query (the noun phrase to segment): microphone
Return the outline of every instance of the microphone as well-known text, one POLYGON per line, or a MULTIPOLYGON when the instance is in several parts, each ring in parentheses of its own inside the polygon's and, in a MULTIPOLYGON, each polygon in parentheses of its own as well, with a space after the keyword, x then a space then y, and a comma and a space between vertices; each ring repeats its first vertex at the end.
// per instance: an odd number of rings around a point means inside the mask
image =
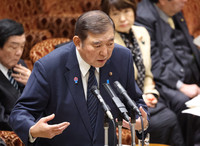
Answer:
POLYGON ((114 86, 120 94, 124 97, 126 98, 124 99, 126 99, 128 104, 133 110, 137 112, 137 114, 141 116, 141 113, 136 105, 136 104, 129 96, 126 91, 121 84, 117 81, 116 81, 112 84, 114 84, 114 86))
POLYGON ((97 86, 93 85, 95 86, 92 86, 90 90, 99 100, 102 105, 103 108, 108 117, 112 120, 113 120, 113 117, 108 106, 105 102, 101 95, 100 94, 99 89, 98 91, 97 86))
POLYGON ((116 95, 112 89, 109 84, 105 83, 103 85, 106 90, 111 97, 115 104, 116 105, 123 116, 124 119, 128 122, 129 122, 129 116, 127 114, 128 111, 127 110, 125 107, 125 106, 121 101, 116 95))

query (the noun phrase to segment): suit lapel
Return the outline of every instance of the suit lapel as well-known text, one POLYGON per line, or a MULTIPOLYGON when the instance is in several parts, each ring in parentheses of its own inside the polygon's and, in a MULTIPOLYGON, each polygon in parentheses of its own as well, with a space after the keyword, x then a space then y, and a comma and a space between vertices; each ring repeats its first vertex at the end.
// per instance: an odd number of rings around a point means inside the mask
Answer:
POLYGON ((66 65, 67 70, 65 74, 65 78, 68 85, 70 92, 71 90, 72 97, 76 106, 78 111, 79 111, 80 115, 81 118, 84 124, 86 129, 91 137, 92 137, 92 130, 90 124, 89 117, 87 109, 87 103, 86 105, 85 95, 83 90, 83 86, 81 77, 81 73, 79 67, 79 66, 76 55, 76 50, 75 45, 70 53, 68 61, 66 65), (79 79, 78 80, 77 83, 75 83, 75 78, 79 79))
MULTIPOLYGON (((163 43, 162 43, 160 48, 162 48, 168 46, 169 49, 171 49, 176 58, 179 63, 183 65, 181 60, 178 55, 175 49, 175 47, 172 41, 171 37, 170 37, 173 32, 174 31, 170 28, 171 27, 167 25, 166 22, 164 22, 160 17, 159 23, 165 23, 160 25, 161 27, 160 29, 162 30, 157 30, 158 32, 162 32, 162 41, 160 41, 165 43, 164 44, 165 45, 167 46, 164 46, 163 47, 163 43)), ((162 50, 160 50, 161 52, 162 55, 162 50)))
POLYGON ((19 98, 18 97, 22 94, 17 90, 15 89, 17 88, 13 87, 13 86, 9 81, 0 70, 0 80, 1 78, 0 86, 1 84, 3 88, 4 87, 8 92, 6 93, 8 93, 12 96, 9 97, 15 97, 15 100, 19 98))
POLYGON ((175 17, 175 19, 176 19, 178 24, 181 28, 181 30, 182 30, 184 34, 187 39, 187 40, 191 40, 189 41, 188 42, 192 50, 193 54, 194 55, 196 60, 197 60, 198 65, 200 65, 200 59, 198 50, 195 46, 194 48, 195 44, 194 46, 193 41, 191 38, 190 34, 188 33, 188 29, 184 18, 181 14, 177 14, 175 17))

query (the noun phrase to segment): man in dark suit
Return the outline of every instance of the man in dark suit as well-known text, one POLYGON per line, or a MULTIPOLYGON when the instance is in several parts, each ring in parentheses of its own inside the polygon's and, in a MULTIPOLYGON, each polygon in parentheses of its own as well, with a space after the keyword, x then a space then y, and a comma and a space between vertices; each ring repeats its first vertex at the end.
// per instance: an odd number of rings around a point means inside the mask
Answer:
POLYGON ((12 20, 8 19, 2 19, 4 20, 0 20, 0 130, 11 130, 10 126, 8 124, 9 115, 10 115, 12 108, 13 108, 16 101, 21 94, 26 83, 30 75, 31 71, 23 66, 25 66, 24 60, 20 60, 24 49, 25 41, 25 37, 24 30, 22 25, 12 20))
POLYGON ((192 146, 194 141, 193 138, 195 134, 188 131, 194 131, 198 126, 190 122, 192 120, 198 123, 192 116, 183 114, 182 115, 181 111, 186 108, 185 102, 196 96, 200 93, 200 53, 196 46, 193 44, 193 40, 188 31, 186 23, 183 16, 181 12, 180 12, 184 5, 187 0, 142 0, 138 5, 137 16, 136 20, 137 24, 141 25, 147 28, 151 37, 151 47, 152 69, 156 86, 159 91, 161 95, 164 99, 167 106, 171 108, 177 115, 181 125, 182 129, 187 145, 192 146))
MULTIPOLYGON (((141 112, 144 123, 144 128, 147 128, 148 124, 147 117, 148 119, 147 108, 141 96, 141 92, 135 84, 132 56, 128 49, 118 45, 114 44, 114 26, 112 21, 106 14, 101 11, 89 11, 78 18, 75 28, 75 36, 73 37, 73 41, 56 49, 35 63, 32 73, 22 95, 13 110, 10 117, 10 125, 23 141, 26 145, 31 142, 36 145, 83 146, 100 146, 104 145, 104 113, 100 104, 99 101, 95 107, 97 108, 95 128, 93 129, 90 119, 89 112, 89 105, 87 106, 89 98, 88 93, 90 96, 87 86, 90 80, 90 68, 94 68, 95 72, 95 76, 102 96, 111 109, 114 119, 120 115, 119 111, 103 87, 102 84, 109 81, 112 87, 114 81, 119 81, 126 89, 131 98, 136 102, 141 112)), ((109 128, 109 145, 112 146, 114 144, 113 137, 114 134, 112 124, 109 128)), ((137 118, 135 128, 137 130, 141 130, 141 120, 137 118)), ((119 96, 122 101, 126 100, 119 96)), ((141 137, 140 131, 137 135, 141 137)))

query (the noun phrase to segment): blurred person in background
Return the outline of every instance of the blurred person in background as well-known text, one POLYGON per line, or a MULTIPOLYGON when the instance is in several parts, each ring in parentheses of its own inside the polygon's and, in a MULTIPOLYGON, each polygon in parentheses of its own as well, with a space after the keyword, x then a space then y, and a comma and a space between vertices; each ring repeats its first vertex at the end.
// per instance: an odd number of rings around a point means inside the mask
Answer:
POLYGON ((187 0, 142 0, 138 5, 136 23, 138 25, 144 26, 148 31, 150 35, 151 41, 151 45, 152 71, 157 88, 162 98, 164 99, 165 103, 177 116, 181 127, 185 142, 188 146, 192 146, 197 143, 200 143, 200 133, 199 129, 200 121, 199 117, 195 117, 191 115, 181 113, 182 110, 186 109, 185 101, 186 102, 200 94, 200 52, 197 47, 193 43, 193 39, 189 33, 185 20, 181 11, 185 4, 186 4, 187 0))
POLYGON ((21 94, 24 88, 31 73, 31 72, 26 66, 23 60, 20 59, 24 50, 25 42, 26 41, 23 26, 19 23, 15 21, 8 19, 4 19, 0 20, 0 130, 12 130, 8 124, 9 115, 10 115, 12 108, 13 108, 16 101, 21 94))

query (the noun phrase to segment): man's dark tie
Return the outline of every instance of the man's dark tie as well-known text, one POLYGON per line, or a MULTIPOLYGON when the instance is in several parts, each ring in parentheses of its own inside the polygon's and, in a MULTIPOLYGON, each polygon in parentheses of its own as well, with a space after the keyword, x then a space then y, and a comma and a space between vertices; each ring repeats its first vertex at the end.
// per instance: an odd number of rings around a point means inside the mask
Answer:
POLYGON ((89 70, 89 77, 88 81, 87 94, 87 104, 88 112, 90 119, 90 121, 93 132, 94 133, 96 122, 98 107, 98 101, 96 97, 94 96, 90 90, 93 85, 97 86, 97 81, 95 75, 95 69, 92 65, 89 70))
POLYGON ((8 73, 9 80, 12 85, 18 90, 18 84, 15 80, 11 75, 13 73, 12 69, 9 69, 7 75, 8 73))

